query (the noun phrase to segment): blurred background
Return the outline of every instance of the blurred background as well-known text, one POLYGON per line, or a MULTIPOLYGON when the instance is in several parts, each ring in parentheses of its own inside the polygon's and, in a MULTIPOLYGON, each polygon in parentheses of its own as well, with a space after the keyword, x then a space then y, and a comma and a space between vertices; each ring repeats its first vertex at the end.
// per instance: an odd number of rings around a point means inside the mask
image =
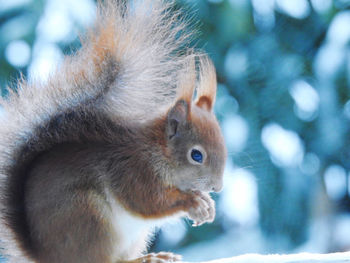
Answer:
MULTIPOLYGON (((214 223, 192 229, 189 220, 173 222, 157 232, 151 251, 169 250, 183 254, 185 260, 192 261, 227 257, 245 253, 266 253, 329 252, 350 250, 350 49, 350 0, 189 0, 178 1, 178 5, 194 15, 194 20, 199 22, 196 26, 199 32, 194 42, 210 54, 217 68, 219 86, 216 107, 216 112, 222 126, 229 152, 229 157, 225 173, 225 187, 223 192, 214 196, 217 203, 217 216, 214 223)), ((29 79, 46 79, 48 75, 62 60, 64 54, 70 54, 79 47, 79 36, 94 20, 95 4, 94 0, 0 0, 0 79, 1 95, 6 96, 8 87, 21 75, 29 79)))

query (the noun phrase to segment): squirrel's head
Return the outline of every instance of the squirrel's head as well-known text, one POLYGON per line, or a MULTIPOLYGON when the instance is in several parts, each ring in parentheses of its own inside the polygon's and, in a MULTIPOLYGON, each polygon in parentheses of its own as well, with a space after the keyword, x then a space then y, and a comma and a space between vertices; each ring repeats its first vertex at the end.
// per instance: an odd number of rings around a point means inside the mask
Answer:
POLYGON ((196 82, 196 76, 193 62, 188 68, 193 68, 193 72, 187 71, 187 78, 182 79, 179 88, 178 98, 174 106, 170 108, 167 114, 166 132, 167 140, 167 150, 168 154, 171 158, 172 173, 170 178, 171 184, 183 191, 194 190, 198 190, 207 192, 214 191, 218 192, 222 189, 223 175, 227 152, 219 125, 213 112, 213 108, 216 94, 216 78, 215 69, 211 62, 206 58, 200 59, 200 77, 197 90, 197 97, 193 102, 192 99, 196 82))

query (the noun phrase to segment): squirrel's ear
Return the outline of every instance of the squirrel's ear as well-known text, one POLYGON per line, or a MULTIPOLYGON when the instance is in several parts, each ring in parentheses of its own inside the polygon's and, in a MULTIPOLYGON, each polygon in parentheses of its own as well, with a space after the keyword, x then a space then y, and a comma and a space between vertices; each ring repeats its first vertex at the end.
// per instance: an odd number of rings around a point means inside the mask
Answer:
POLYGON ((167 135, 169 139, 173 138, 178 132, 179 127, 187 122, 187 121, 189 114, 190 104, 183 100, 180 100, 176 102, 176 103, 170 110, 168 113, 167 120, 167 135))
POLYGON ((215 68, 213 64, 210 59, 206 56, 202 56, 199 61, 200 63, 200 78, 197 93, 197 98, 195 104, 199 107, 208 111, 212 111, 214 106, 216 94, 217 85, 215 68))

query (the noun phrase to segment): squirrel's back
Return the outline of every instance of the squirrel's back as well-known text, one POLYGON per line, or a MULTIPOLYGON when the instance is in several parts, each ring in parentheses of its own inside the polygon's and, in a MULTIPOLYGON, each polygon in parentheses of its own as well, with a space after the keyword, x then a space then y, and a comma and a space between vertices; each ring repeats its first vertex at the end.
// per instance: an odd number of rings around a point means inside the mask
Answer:
POLYGON ((0 118, 0 184, 1 202, 0 247, 6 248, 5 254, 12 254, 14 262, 28 262, 28 258, 23 255, 21 251, 30 256, 31 244, 26 222, 24 191, 26 183, 26 178, 30 163, 37 155, 61 143, 68 142, 83 142, 90 139, 108 140, 109 134, 114 127, 114 122, 146 122, 156 117, 173 103, 176 97, 178 80, 183 78, 188 62, 194 55, 193 50, 183 47, 189 36, 185 31, 186 25, 178 18, 179 14, 173 10, 173 1, 155 0, 132 1, 129 5, 117 0, 108 0, 99 4, 94 28, 88 31, 86 36, 82 41, 82 48, 73 56, 67 57, 57 71, 53 73, 46 83, 32 81, 28 83, 24 81, 18 83, 15 92, 10 92, 8 99, 0 101, 4 111, 0 118))

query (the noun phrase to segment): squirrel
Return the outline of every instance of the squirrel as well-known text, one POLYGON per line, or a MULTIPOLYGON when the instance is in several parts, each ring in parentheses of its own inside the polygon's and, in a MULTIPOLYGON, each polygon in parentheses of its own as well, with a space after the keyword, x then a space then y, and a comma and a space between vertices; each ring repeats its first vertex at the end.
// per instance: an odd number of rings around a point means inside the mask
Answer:
POLYGON ((214 65, 205 54, 188 47, 189 32, 186 20, 180 19, 172 1, 158 0, 131 1, 106 0, 98 3, 96 22, 81 41, 83 46, 73 55, 66 56, 62 63, 46 82, 20 80, 6 98, 1 100, 3 112, 0 116, 0 248, 0 252, 12 262, 65 263, 160 263, 180 260, 180 256, 166 252, 146 254, 147 246, 154 228, 170 218, 189 217, 195 226, 214 221, 215 205, 209 192, 222 190, 224 168, 227 155, 223 137, 213 110, 216 93, 216 75, 214 65))

